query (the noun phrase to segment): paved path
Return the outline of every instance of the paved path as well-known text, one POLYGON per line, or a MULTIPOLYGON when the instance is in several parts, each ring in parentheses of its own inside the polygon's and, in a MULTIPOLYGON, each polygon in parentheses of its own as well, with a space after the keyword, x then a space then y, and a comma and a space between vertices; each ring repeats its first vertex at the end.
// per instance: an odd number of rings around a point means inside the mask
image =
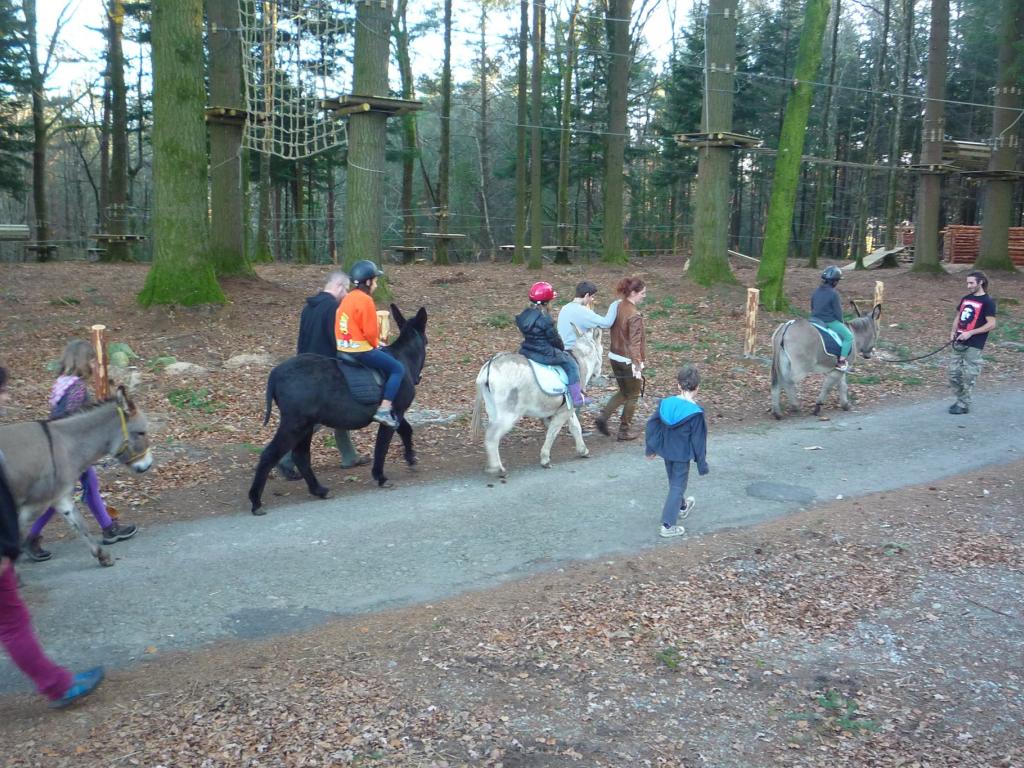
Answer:
MULTIPOLYGON (((254 638, 308 629, 334 617, 431 600, 525 576, 569 561, 610 556, 657 546, 685 546, 685 540, 663 541, 656 536, 666 484, 662 462, 644 461, 640 446, 589 460, 565 459, 550 469, 515 467, 507 484, 491 483, 484 475, 347 495, 320 503, 290 506, 268 493, 267 517, 254 518, 241 498, 237 514, 148 528, 133 540, 110 548, 118 560, 114 568, 98 568, 79 541, 56 542, 52 562, 18 565, 38 630, 53 658, 76 668, 101 662, 121 667, 141 658, 148 645, 164 650, 193 648, 225 638, 254 638)), ((1024 458, 1024 390, 981 393, 978 413, 956 418, 944 412, 949 400, 896 406, 871 413, 830 412, 831 421, 797 417, 712 436, 709 449, 710 476, 700 479, 693 470, 689 489, 700 501, 687 526, 692 534, 757 523, 824 501, 902 487, 1024 458)), ((26 683, 6 659, 0 659, 0 691, 26 689, 26 683)), ((391 475, 400 484, 405 471, 398 467, 391 475)))

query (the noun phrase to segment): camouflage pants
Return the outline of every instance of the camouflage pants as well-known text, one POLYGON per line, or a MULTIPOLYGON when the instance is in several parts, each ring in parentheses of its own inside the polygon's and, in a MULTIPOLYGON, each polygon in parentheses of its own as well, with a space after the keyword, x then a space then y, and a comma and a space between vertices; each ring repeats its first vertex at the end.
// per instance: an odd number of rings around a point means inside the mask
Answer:
POLYGON ((982 355, 982 350, 971 346, 955 343, 952 347, 949 371, 949 380, 957 399, 957 403, 965 407, 970 407, 973 389, 983 364, 982 355))

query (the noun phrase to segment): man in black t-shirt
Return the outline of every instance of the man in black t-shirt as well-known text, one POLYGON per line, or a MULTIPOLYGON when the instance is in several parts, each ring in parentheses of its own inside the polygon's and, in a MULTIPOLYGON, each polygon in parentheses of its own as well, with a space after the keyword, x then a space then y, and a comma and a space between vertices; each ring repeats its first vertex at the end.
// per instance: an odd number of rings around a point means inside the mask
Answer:
POLYGON ((994 299, 987 294, 988 280, 982 271, 972 271, 967 274, 966 281, 969 293, 961 299, 951 331, 952 351, 949 373, 949 380, 958 400, 949 409, 950 414, 965 414, 969 412, 974 385, 982 366, 982 353, 988 334, 996 325, 996 304, 994 299))

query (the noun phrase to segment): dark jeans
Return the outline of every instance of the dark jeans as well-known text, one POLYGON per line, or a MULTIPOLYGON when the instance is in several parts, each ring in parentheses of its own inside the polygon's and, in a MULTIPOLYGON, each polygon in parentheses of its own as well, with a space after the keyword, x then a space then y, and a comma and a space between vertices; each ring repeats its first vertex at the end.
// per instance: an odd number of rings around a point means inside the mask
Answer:
MULTIPOLYGON (((341 457, 342 465, 347 466, 353 466, 358 458, 357 453, 353 445, 348 430, 336 429, 334 432, 337 448, 341 457)), ((279 467, 286 472, 297 471, 290 451, 282 457, 278 463, 279 467)), ((318 425, 317 430, 322 429, 318 425)))
POLYGON ((690 465, 690 461, 672 461, 665 459, 664 461, 669 484, 669 491, 663 508, 662 521, 664 526, 676 526, 685 495, 690 465))
POLYGON ((608 402, 602 410, 601 415, 602 420, 606 422, 615 411, 622 407, 622 413, 620 421, 620 432, 625 432, 631 424, 635 413, 642 386, 642 380, 633 377, 631 364, 611 360, 611 366, 619 390, 608 402))
POLYGON ((355 353, 347 353, 368 367, 375 369, 387 375, 383 390, 383 399, 393 401, 397 395, 405 373, 404 365, 394 357, 378 349, 373 349, 368 351, 355 353))

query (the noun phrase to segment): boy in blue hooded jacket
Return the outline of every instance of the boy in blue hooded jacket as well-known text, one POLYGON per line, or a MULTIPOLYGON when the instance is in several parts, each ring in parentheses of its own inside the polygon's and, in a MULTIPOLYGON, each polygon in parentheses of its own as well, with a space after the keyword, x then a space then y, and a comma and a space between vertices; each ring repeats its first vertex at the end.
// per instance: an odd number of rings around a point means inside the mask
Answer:
POLYGON ((659 533, 661 537, 673 537, 685 534, 684 526, 678 524, 679 514, 688 515, 695 505, 695 497, 685 497, 691 460, 695 460, 700 476, 706 475, 709 471, 706 460, 707 429, 703 410, 694 400, 700 385, 700 374, 695 365, 686 364, 676 373, 680 394, 662 399, 658 408, 648 421, 646 427, 646 455, 650 460, 660 455, 664 460, 669 483, 669 492, 663 508, 662 523, 659 533))

